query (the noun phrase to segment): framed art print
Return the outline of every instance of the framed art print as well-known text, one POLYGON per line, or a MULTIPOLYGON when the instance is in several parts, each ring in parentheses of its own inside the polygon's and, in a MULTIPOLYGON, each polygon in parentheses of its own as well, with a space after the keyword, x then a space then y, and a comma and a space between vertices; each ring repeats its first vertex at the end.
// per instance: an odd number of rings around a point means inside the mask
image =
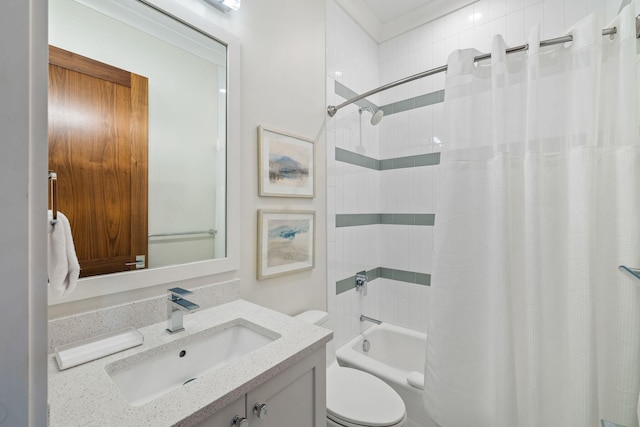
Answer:
POLYGON ((279 131, 274 130, 259 126, 258 130, 259 152, 259 196, 286 197, 300 197, 313 198, 315 194, 314 168, 315 164, 315 145, 313 140, 279 131))
POLYGON ((315 211, 262 210, 258 210, 258 264, 257 272, 258 280, 311 269, 315 266, 314 242, 315 238, 315 211))

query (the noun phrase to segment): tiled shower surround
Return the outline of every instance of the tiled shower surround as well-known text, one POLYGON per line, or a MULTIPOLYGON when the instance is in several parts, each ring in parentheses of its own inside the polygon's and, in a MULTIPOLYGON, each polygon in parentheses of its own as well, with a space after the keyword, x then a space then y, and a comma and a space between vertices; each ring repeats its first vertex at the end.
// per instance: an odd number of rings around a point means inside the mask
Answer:
MULTIPOLYGON (((441 73, 394 88, 342 109, 327 122, 328 197, 328 282, 329 310, 332 315, 336 345, 340 346, 369 325, 360 325, 361 314, 426 333, 433 252, 433 233, 438 224, 435 210, 440 148, 443 143, 442 124, 445 74, 441 73), (354 289, 355 273, 367 270, 371 279, 366 297, 354 289), (358 109, 363 106, 381 107, 386 115, 376 127, 370 124, 371 114, 365 110, 360 117, 358 109)), ((490 51, 493 34, 502 34, 509 46, 523 44, 530 29, 539 23, 543 39, 558 37, 574 24, 592 12, 599 13, 605 26, 629 0, 483 0, 379 44, 374 40, 333 0, 327 0, 327 103, 336 105, 351 97, 390 82, 446 64, 449 53, 460 48, 475 48, 484 53, 490 51)), ((640 0, 633 0, 640 9, 640 0)))

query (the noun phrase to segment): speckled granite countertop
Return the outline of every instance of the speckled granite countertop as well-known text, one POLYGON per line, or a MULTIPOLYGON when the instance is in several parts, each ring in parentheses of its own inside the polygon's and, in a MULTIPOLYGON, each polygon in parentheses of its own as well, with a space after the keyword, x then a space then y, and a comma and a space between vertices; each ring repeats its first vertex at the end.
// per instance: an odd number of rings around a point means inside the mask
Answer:
POLYGON ((288 316, 243 300, 237 300, 216 307, 185 315, 184 320, 185 331, 171 336, 165 332, 165 322, 138 329, 146 339, 143 345, 63 371, 59 370, 53 354, 49 355, 48 373, 50 414, 50 427, 96 426, 186 426, 191 426, 213 414, 254 388, 320 348, 330 340, 332 335, 329 330, 305 323, 288 316), (212 328, 219 328, 235 319, 243 319, 279 334, 281 337, 250 353, 232 361, 226 365, 148 403, 135 407, 130 405, 107 373, 106 367, 115 362, 146 352, 151 352, 160 346, 173 343, 177 346, 193 341, 212 328))

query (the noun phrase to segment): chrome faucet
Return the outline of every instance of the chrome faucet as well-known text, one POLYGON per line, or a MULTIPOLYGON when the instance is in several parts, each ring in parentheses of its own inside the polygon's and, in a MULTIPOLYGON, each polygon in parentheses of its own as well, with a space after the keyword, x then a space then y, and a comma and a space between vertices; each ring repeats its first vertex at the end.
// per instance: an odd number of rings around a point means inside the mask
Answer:
POLYGON ((363 292, 363 296, 367 296, 367 285, 368 281, 367 272, 365 271, 361 271, 356 274, 355 279, 355 288, 358 293, 361 289, 365 290, 363 292))
POLYGON ((183 296, 192 294, 192 292, 178 287, 169 289, 168 290, 167 312, 168 318, 166 331, 171 334, 183 331, 184 330, 183 323, 183 312, 191 312, 200 308, 198 304, 193 303, 183 298, 183 296))

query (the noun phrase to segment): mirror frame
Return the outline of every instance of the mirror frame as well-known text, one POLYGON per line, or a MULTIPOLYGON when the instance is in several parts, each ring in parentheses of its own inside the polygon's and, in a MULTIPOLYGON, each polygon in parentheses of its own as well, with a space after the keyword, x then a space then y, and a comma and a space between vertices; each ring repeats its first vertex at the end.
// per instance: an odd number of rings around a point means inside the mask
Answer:
POLYGON ((240 177, 238 169, 232 166, 239 163, 240 139, 240 45, 237 38, 214 23, 211 17, 212 11, 210 6, 196 0, 176 2, 175 0, 137 0, 216 40, 227 47, 227 97, 226 180, 226 257, 184 264, 89 277, 80 279, 74 291, 68 296, 58 297, 49 292, 48 302, 49 306, 124 292, 222 273, 236 271, 239 265, 239 249, 240 239, 238 215, 233 214, 240 211, 240 177))

